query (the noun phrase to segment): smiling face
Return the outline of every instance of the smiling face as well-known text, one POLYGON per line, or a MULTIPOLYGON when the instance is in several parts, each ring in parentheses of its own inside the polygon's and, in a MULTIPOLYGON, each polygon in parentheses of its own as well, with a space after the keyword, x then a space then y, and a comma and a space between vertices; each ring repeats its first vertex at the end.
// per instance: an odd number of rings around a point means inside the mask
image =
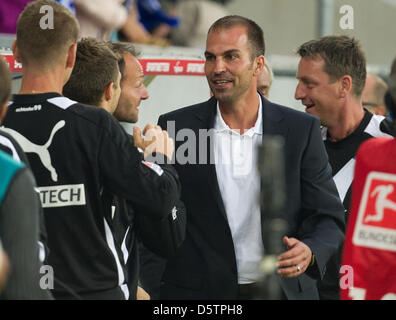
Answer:
POLYGON ((114 116, 120 121, 131 123, 136 123, 138 120, 138 115, 139 111, 138 108, 142 100, 148 99, 149 95, 147 90, 143 83, 144 77, 142 66, 136 58, 130 54, 124 54, 123 57, 125 62, 124 75, 121 84, 121 93, 118 105, 115 111, 114 116))
POLYGON ((320 118, 322 125, 327 126, 330 124, 333 119, 337 118, 339 94, 338 96, 339 81, 331 82, 328 74, 324 70, 324 60, 321 58, 314 58, 303 57, 300 61, 297 74, 298 84, 295 93, 295 99, 300 100, 305 107, 306 105, 306 112, 316 116, 320 118))
POLYGON ((243 98, 249 90, 256 91, 256 82, 252 80, 254 72, 255 62, 251 60, 251 51, 249 47, 247 32, 246 27, 237 25, 228 29, 222 29, 210 32, 207 38, 205 55, 206 59, 205 66, 205 72, 211 90, 218 101, 228 103, 234 103, 243 98))

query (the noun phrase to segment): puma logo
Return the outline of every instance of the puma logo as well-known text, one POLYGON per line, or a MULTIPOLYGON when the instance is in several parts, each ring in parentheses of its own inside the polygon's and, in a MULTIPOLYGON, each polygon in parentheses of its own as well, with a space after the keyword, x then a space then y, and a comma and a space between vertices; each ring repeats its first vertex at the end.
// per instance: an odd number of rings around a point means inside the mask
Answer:
POLYGON ((13 136, 21 146, 25 153, 34 153, 38 155, 44 167, 50 172, 52 180, 56 182, 58 180, 58 176, 56 171, 51 162, 51 158, 48 149, 52 142, 53 138, 57 131, 61 129, 65 125, 65 121, 61 120, 54 126, 52 130, 49 138, 47 142, 43 145, 38 145, 32 142, 18 132, 10 128, 2 127, 2 131, 3 130, 13 136))

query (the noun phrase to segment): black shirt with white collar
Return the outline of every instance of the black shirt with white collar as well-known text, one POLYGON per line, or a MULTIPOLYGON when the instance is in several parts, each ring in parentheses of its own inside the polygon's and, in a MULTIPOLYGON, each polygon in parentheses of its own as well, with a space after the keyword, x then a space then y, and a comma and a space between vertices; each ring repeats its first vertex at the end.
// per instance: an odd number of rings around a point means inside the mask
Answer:
MULTIPOLYGON (((322 135, 329 158, 329 162, 332 168, 333 178, 344 206, 346 214, 345 218, 347 221, 351 202, 352 185, 354 174, 355 162, 355 157, 359 147, 365 141, 374 137, 391 136, 393 124, 391 120, 382 116, 374 115, 365 109, 364 117, 358 127, 349 135, 343 139, 335 142, 330 141, 326 127, 322 128, 322 135)), ((321 300, 335 300, 339 299, 339 279, 343 245, 341 246, 336 254, 331 258, 326 266, 327 270, 322 280, 318 282, 319 295, 321 300)))

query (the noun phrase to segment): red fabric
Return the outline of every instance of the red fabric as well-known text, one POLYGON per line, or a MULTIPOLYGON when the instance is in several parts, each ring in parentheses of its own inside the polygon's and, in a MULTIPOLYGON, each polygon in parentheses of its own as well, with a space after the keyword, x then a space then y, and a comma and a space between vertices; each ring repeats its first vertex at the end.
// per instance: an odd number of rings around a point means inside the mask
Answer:
POLYGON ((369 140, 362 144, 357 154, 354 180, 352 188, 352 200, 344 246, 341 277, 341 300, 357 299, 376 300, 389 298, 396 299, 396 139, 386 138, 376 138, 369 140), (349 287, 353 284, 353 288, 349 287))
MULTIPOLYGON (((144 71, 144 75, 167 75, 200 76, 205 76, 204 68, 205 60, 178 59, 139 59, 144 71)), ((15 60, 11 52, 7 53, 0 53, 1 56, 3 56, 9 64, 11 72, 22 72, 22 65, 14 62, 15 60)))

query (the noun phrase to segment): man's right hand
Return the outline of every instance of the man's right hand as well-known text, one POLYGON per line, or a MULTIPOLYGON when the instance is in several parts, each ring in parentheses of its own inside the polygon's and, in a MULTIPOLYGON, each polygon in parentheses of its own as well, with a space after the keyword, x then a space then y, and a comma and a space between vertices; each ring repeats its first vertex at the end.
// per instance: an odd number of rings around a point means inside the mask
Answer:
POLYGON ((144 151, 144 157, 145 159, 151 154, 155 152, 161 153, 165 155, 170 161, 173 155, 174 149, 174 144, 173 139, 169 138, 168 133, 159 126, 155 126, 147 123, 143 131, 143 138, 142 135, 141 130, 138 126, 134 126, 133 130, 133 134, 135 145, 144 151))
POLYGON ((0 292, 1 292, 5 285, 9 274, 9 267, 10 267, 8 258, 5 252, 4 252, 0 242, 0 292))

